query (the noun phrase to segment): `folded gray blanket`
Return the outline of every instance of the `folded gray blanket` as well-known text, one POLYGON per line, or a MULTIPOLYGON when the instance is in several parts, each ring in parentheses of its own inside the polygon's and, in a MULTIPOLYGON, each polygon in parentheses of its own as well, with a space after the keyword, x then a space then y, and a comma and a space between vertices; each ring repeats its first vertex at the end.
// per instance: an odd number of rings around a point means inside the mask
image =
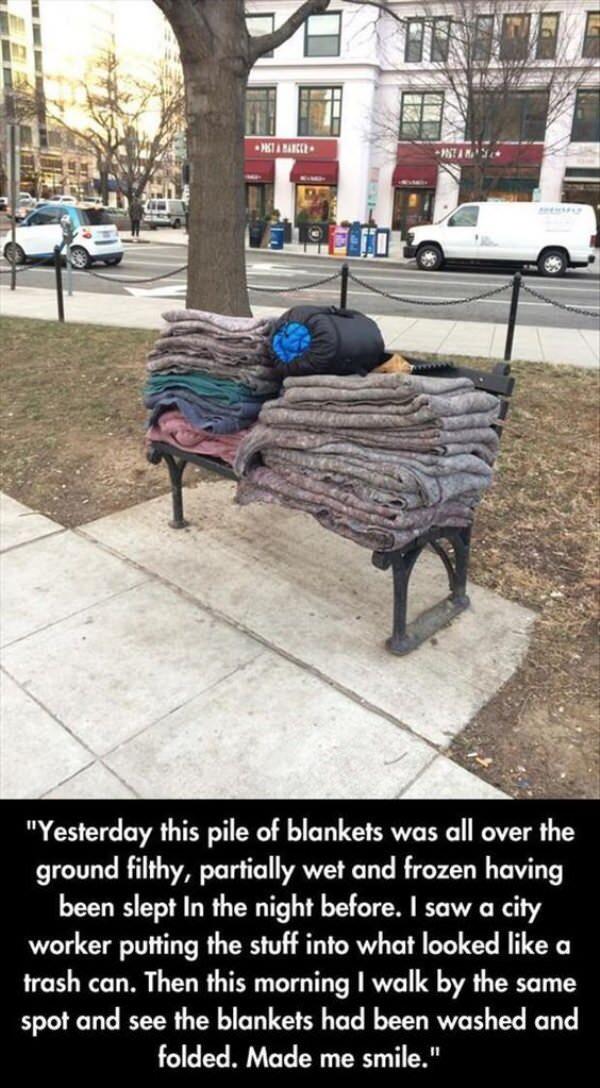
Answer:
POLYGON ((324 526, 373 550, 389 550, 404 547, 435 524, 462 526, 470 524, 473 515, 471 507, 463 503, 451 502, 414 511, 399 511, 395 519, 385 519, 376 514, 370 515, 338 498, 331 489, 326 494, 320 489, 302 487, 292 478, 266 468, 256 467, 239 483, 236 501, 242 505, 255 501, 275 503, 313 514, 324 526))
POLYGON ((264 334, 265 329, 270 329, 273 319, 250 317, 240 317, 219 314, 193 309, 170 310, 162 314, 163 319, 170 324, 185 322, 203 326, 214 331, 216 336, 220 333, 234 333, 239 332, 264 334))

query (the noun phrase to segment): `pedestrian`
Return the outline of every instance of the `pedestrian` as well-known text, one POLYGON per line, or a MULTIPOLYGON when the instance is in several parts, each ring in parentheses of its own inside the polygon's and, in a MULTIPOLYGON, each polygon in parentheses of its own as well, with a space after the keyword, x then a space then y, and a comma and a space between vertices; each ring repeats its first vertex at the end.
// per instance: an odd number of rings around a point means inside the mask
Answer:
POLYGON ((138 196, 134 196, 131 200, 129 208, 129 212, 131 224, 131 230, 132 240, 135 240, 139 242, 140 223, 143 216, 143 206, 138 196))

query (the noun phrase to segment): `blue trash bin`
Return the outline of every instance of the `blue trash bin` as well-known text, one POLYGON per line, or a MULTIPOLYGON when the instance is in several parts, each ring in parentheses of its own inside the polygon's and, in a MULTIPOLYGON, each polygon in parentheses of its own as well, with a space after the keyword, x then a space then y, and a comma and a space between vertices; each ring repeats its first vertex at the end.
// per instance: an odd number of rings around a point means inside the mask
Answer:
POLYGON ((284 246, 284 241, 285 229, 283 225, 272 225, 270 229, 270 249, 277 250, 283 250, 284 246))

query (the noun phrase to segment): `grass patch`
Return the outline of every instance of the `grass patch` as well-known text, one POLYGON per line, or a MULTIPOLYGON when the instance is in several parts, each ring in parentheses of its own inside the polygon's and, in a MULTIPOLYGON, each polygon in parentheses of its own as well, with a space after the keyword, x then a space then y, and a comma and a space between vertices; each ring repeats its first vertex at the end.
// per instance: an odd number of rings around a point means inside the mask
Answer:
MULTIPOLYGON (((502 445, 496 483, 481 505, 475 522, 472 579, 539 612, 527 659, 512 679, 453 743, 452 757, 517 797, 593 796, 597 795, 598 662, 595 624, 597 613, 597 378, 586 370, 518 362, 512 365, 518 384, 502 445)), ((167 474, 146 464, 143 447, 144 411, 140 397, 145 355, 156 334, 150 331, 5 318, 0 323, 2 342, 2 488, 12 496, 68 526, 75 526, 165 492, 167 474)), ((464 358, 463 363, 487 367, 489 361, 464 358)))

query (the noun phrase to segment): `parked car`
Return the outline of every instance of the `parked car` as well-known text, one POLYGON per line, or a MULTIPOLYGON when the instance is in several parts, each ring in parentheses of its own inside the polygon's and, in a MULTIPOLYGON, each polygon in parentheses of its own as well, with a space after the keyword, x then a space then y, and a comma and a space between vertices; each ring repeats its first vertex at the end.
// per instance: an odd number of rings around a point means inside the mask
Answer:
POLYGON ((0 196, 0 211, 4 212, 7 210, 8 206, 8 198, 4 196, 0 196))
POLYGON ((186 208, 184 201, 173 199, 149 199, 144 206, 144 221, 152 230, 160 226, 177 228, 182 226, 185 222, 186 208))
POLYGON ((492 262, 517 266, 536 265, 541 275, 561 277, 568 267, 583 267, 593 263, 597 229, 594 209, 586 204, 526 202, 477 202, 461 205, 441 222, 414 227, 407 233, 404 257, 416 257, 418 268, 434 272, 447 261, 474 262, 492 262))
MULTIPOLYGON (((68 215, 73 225, 74 234, 71 249, 71 258, 74 269, 83 269, 100 260, 107 265, 117 265, 122 261, 123 247, 116 227, 103 210, 76 205, 47 202, 33 210, 16 230, 16 262, 23 265, 28 259, 53 258, 55 245, 62 243, 63 235, 61 220, 63 216, 68 215)), ((0 241, 5 258, 10 261, 12 257, 12 245, 10 231, 0 241)))
POLYGON ((17 200, 17 205, 15 211, 15 218, 17 221, 22 220, 26 217, 30 210, 36 206, 36 199, 28 193, 19 193, 17 200))

